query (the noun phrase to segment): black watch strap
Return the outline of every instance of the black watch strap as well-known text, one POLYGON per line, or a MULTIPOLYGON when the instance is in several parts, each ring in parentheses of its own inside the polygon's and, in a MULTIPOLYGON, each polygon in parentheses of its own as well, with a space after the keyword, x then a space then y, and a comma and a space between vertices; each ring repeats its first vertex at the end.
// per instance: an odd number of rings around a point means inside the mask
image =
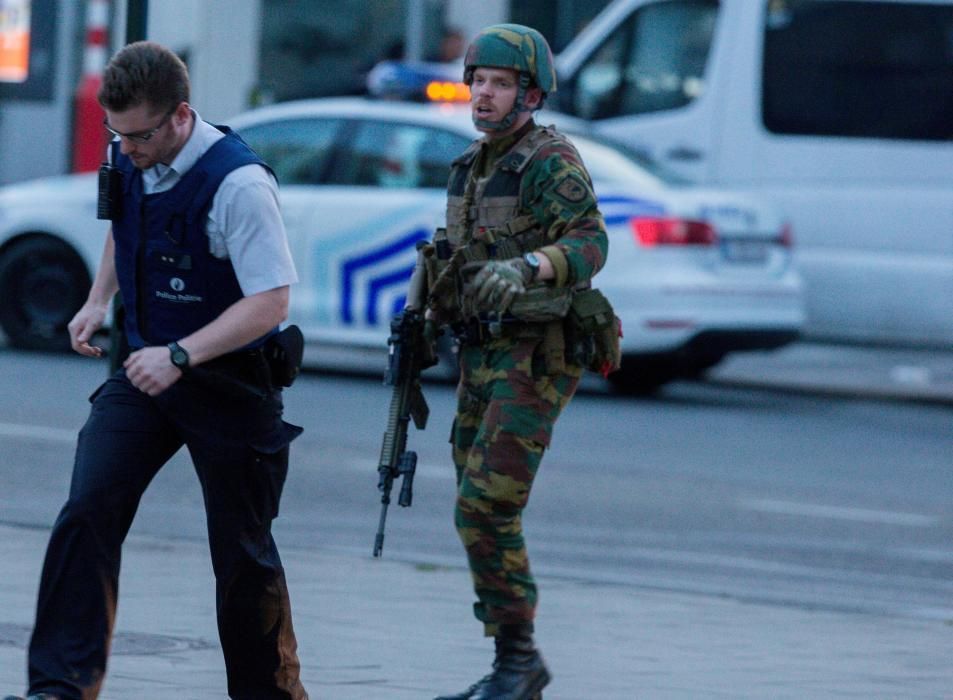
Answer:
POLYGON ((188 352, 177 343, 174 341, 167 345, 170 351, 170 359, 173 365, 182 370, 189 368, 189 360, 190 360, 188 352))

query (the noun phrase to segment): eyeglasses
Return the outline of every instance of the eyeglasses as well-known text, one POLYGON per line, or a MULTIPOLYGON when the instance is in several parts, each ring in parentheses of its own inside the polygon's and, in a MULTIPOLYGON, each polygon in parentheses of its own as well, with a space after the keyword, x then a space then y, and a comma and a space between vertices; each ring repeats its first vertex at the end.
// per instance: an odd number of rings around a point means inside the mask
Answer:
POLYGON ((176 107, 166 113, 155 127, 149 130, 141 132, 129 134, 123 133, 116 130, 111 127, 108 122, 108 117, 104 117, 103 124, 107 131, 111 134, 116 137, 124 138, 133 143, 138 144, 144 144, 150 141, 157 132, 161 129, 171 116, 176 111, 176 107))

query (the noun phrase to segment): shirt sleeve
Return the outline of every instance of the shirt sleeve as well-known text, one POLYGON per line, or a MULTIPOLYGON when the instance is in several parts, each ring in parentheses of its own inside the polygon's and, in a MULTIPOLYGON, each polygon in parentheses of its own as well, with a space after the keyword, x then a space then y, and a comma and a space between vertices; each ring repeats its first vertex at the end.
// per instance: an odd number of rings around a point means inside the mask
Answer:
POLYGON ((243 294, 248 296, 292 284, 298 280, 280 210, 277 185, 271 175, 261 165, 251 164, 234 170, 223 180, 214 198, 208 216, 207 231, 211 253, 216 257, 230 259, 243 294))
POLYGON ((544 146, 529 165, 524 175, 522 191, 523 206, 529 209, 544 228, 551 243, 540 250, 552 261, 556 273, 555 286, 571 286, 587 282, 603 267, 608 251, 608 240, 602 215, 599 210, 590 177, 576 149, 566 140, 560 139, 544 146))

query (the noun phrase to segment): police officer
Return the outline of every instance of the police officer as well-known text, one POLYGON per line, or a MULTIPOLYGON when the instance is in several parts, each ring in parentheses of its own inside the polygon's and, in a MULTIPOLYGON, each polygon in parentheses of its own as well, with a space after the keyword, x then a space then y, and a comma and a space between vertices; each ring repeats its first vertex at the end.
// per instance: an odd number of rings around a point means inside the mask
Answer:
POLYGON ((42 572, 35 625, 29 648, 29 697, 46 700, 88 700, 97 697, 103 682, 116 607, 121 547, 143 493, 157 471, 184 445, 189 451, 203 492, 216 589, 218 628, 225 659, 229 697, 251 700, 308 698, 301 683, 289 599, 282 566, 271 532, 287 470, 289 442, 302 430, 283 421, 281 391, 273 384, 262 347, 286 317, 290 286, 297 279, 279 212, 276 184, 267 166, 231 130, 204 122, 190 106, 187 68, 171 51, 153 42, 136 42, 120 50, 107 65, 99 95, 114 140, 110 147, 118 205, 109 214, 113 223, 89 297, 68 326, 74 351, 94 358, 103 352, 91 344, 93 333, 103 325, 110 299, 120 289, 126 306, 125 328, 132 351, 121 369, 93 394, 91 413, 79 436, 69 496, 55 523, 42 572))
POLYGON ((459 342, 460 381, 452 441, 458 488, 454 522, 466 550, 477 599, 473 608, 487 635, 495 637, 496 655, 491 673, 463 692, 437 700, 519 700, 540 697, 551 676, 533 642, 537 589, 529 565, 520 519, 544 451, 550 444, 554 423, 575 392, 583 367, 568 346, 564 317, 575 290, 584 289, 606 261, 607 239, 588 173, 573 145, 555 130, 537 125, 531 115, 557 87, 552 55, 545 39, 533 28, 506 23, 481 30, 466 52, 464 77, 471 90, 472 119, 482 135, 453 163, 449 183, 446 229, 437 230, 428 259, 430 281, 429 316, 439 324, 450 324, 459 342))

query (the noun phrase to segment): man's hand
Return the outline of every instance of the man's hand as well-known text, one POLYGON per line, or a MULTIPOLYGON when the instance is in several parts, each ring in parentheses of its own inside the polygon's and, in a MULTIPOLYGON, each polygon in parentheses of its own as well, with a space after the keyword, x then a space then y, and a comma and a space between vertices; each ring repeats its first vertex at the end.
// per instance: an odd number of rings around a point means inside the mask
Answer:
POLYGON ((104 305, 97 304, 87 301, 69 323, 68 328, 72 349, 78 353, 90 357, 103 357, 105 353, 102 348, 88 344, 93 336, 103 325, 108 309, 108 304, 104 305))
POLYGON ((465 294, 472 297, 477 311, 490 311, 505 312, 517 295, 525 292, 526 285, 533 279, 533 270, 520 258, 513 258, 502 261, 491 261, 483 265, 465 289, 465 294))
POLYGON ((155 396, 161 393, 179 379, 182 375, 182 371, 171 363, 170 350, 164 346, 149 346, 134 352, 125 360, 124 365, 128 379, 139 390, 151 396, 155 396))

